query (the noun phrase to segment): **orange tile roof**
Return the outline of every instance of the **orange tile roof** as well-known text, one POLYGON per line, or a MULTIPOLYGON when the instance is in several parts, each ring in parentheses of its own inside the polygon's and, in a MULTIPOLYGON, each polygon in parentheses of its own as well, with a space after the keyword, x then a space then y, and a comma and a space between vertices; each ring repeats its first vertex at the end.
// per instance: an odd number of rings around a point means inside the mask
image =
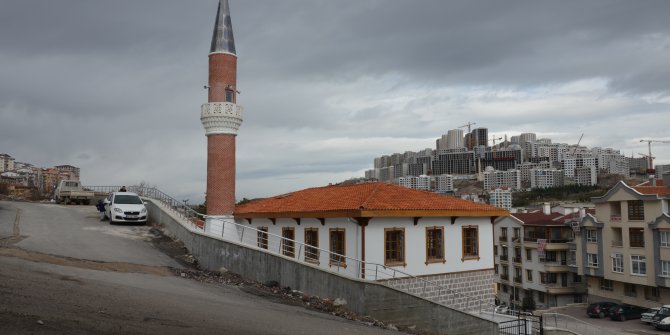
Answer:
POLYGON ((656 195, 661 196, 670 195, 670 187, 660 186, 636 186, 631 188, 642 194, 652 195, 656 195))
POLYGON ((277 217, 363 217, 386 216, 404 217, 443 216, 498 216, 509 215, 507 211, 490 205, 480 204, 469 201, 425 191, 415 190, 386 183, 377 182, 348 185, 334 185, 306 189, 269 198, 256 200, 237 206, 234 215, 241 218, 262 217, 268 218, 277 217))

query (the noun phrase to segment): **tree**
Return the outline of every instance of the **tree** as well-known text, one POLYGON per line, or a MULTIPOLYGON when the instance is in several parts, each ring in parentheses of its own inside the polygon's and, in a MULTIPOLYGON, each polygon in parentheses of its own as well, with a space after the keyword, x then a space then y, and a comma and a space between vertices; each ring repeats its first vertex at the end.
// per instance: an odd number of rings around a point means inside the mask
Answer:
POLYGON ((532 296, 525 296, 522 301, 522 310, 525 311, 532 311, 536 309, 536 305, 534 300, 532 296))

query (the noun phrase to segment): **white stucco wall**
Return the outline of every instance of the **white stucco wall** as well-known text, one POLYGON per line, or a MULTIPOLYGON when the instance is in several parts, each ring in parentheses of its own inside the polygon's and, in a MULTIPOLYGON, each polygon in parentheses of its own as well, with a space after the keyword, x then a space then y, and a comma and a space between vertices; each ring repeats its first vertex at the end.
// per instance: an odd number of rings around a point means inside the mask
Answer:
MULTIPOLYGON (((245 220, 236 220, 236 223, 245 227, 251 227, 257 229, 260 227, 267 227, 269 236, 268 243, 268 249, 276 253, 281 251, 281 243, 279 238, 271 235, 282 236, 282 228, 286 227, 290 227, 294 228, 296 245, 295 246, 295 258, 301 261, 305 261, 304 254, 304 246, 300 245, 305 243, 305 229, 309 228, 318 229, 318 248, 323 250, 330 251, 330 246, 329 237, 330 229, 337 228, 345 228, 345 256, 352 259, 345 259, 346 267, 339 267, 330 264, 329 255, 324 252, 319 252, 319 259, 318 263, 309 263, 327 270, 343 273, 349 276, 356 277, 360 268, 360 264, 356 260, 361 259, 360 244, 360 227, 356 224, 351 222, 346 218, 333 218, 326 219, 326 224, 322 225, 318 219, 300 219, 300 225, 293 219, 277 218, 274 225, 270 219, 253 219, 251 225, 245 220)), ((257 237, 257 231, 248 230, 243 238, 245 244, 256 245, 257 237)), ((244 229, 237 227, 238 231, 244 229)))
POLYGON ((406 266, 394 266, 399 270, 416 276, 423 275, 469 271, 493 268, 493 253, 492 226, 488 217, 476 218, 460 218, 452 225, 449 217, 443 218, 422 218, 415 227, 412 218, 373 218, 366 228, 366 261, 384 265, 384 228, 405 228, 406 266), (444 227, 445 256, 446 263, 426 263, 426 228, 434 226, 444 227), (461 228, 465 225, 471 225, 478 226, 479 242, 479 255, 480 259, 462 260, 462 233, 461 228))
MULTIPOLYGON (((493 232, 489 217, 470 218, 460 217, 452 226, 450 217, 442 218, 421 218, 416 226, 412 218, 372 218, 365 229, 366 240, 365 245, 366 279, 373 279, 376 274, 380 280, 393 276, 393 272, 382 268, 384 264, 384 228, 405 228, 405 258, 406 266, 395 266, 390 268, 416 276, 472 271, 493 268, 493 232), (444 228, 445 263, 426 263, 426 227, 440 226, 444 228), (477 226, 479 238, 479 260, 475 259, 462 260, 462 227, 469 225, 477 226), (374 263, 381 265, 377 268, 374 263)), ((268 227, 268 233, 281 236, 283 227, 293 227, 295 231, 295 240, 300 243, 304 243, 304 232, 306 228, 317 228, 319 233, 319 249, 330 250, 329 232, 331 228, 345 228, 346 256, 353 259, 347 259, 347 268, 332 267, 325 252, 321 254, 318 266, 327 270, 343 272, 351 276, 357 276, 361 265, 355 260, 362 260, 362 234, 361 227, 348 218, 327 218, 324 225, 317 219, 302 219, 299 226, 294 219, 277 219, 274 225, 270 219, 253 219, 251 225, 245 220, 235 220, 240 225, 253 228, 268 227)), ((256 245, 257 233, 248 229, 242 238, 245 244, 256 245)), ((277 253, 281 250, 279 238, 271 236, 268 242, 268 249, 277 253)), ((304 261, 304 249, 298 244, 295 251, 297 259, 304 261)), ((242 228, 238 227, 238 237, 242 228)))

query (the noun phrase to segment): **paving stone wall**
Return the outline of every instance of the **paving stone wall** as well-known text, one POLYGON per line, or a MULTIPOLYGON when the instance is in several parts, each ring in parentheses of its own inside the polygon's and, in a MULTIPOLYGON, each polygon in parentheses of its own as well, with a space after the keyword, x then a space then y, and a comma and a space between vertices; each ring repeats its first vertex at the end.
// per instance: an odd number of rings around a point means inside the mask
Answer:
POLYGON ((388 280, 384 284, 395 288, 445 305, 456 309, 470 312, 491 309, 494 303, 494 276, 494 272, 491 268, 490 270, 483 270, 450 274, 444 274, 424 276, 416 278, 404 278, 388 280))

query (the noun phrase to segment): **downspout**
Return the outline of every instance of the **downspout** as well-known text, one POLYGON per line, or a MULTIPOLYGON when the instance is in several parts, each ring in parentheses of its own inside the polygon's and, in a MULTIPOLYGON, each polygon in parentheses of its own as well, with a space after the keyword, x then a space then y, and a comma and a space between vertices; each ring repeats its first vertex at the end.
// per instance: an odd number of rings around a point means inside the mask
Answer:
POLYGON ((362 279, 365 279, 365 238, 366 240, 365 229, 368 223, 361 223, 361 256, 362 260, 361 267, 361 273, 360 275, 362 279))
POLYGON ((359 275, 361 279, 365 279, 365 241, 366 237, 365 232, 365 228, 371 218, 358 217, 356 218, 355 219, 356 223, 360 225, 361 229, 361 264, 360 273, 359 275))

